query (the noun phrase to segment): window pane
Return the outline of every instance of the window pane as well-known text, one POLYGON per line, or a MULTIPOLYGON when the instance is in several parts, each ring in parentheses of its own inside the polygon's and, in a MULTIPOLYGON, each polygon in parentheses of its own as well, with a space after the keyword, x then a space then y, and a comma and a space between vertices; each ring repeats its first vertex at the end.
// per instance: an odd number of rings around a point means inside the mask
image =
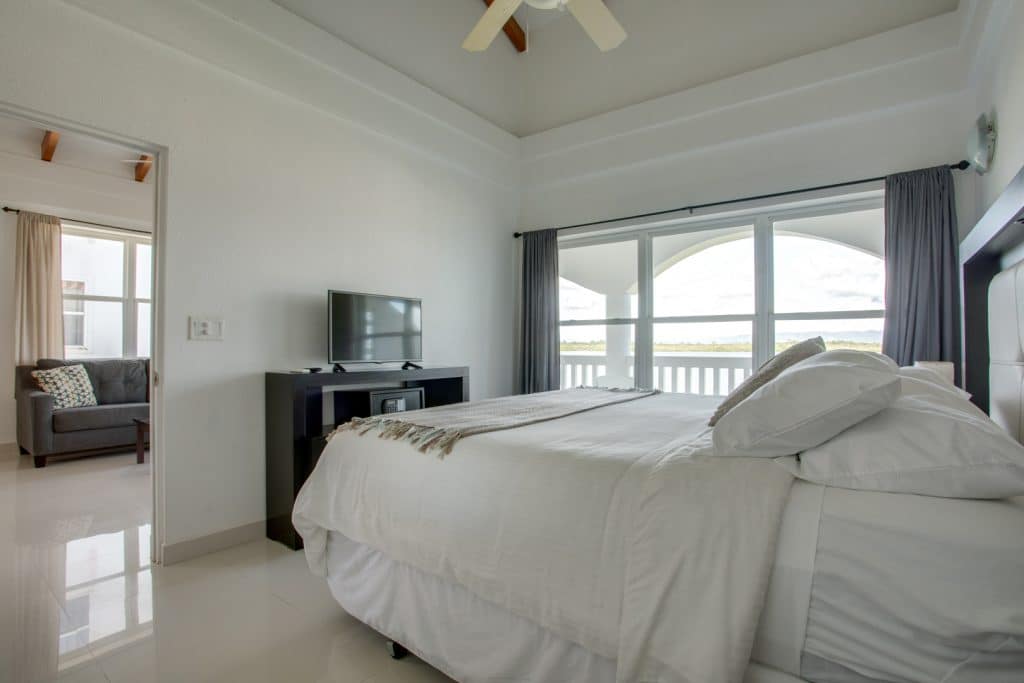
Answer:
MULTIPOLYGON (((83 310, 80 317, 82 329, 80 338, 65 337, 65 354, 67 358, 106 358, 121 357, 123 352, 123 306, 121 302, 85 301, 81 303, 83 310), (81 345, 70 345, 69 341, 81 341, 81 345)), ((68 315, 65 315, 65 331, 68 327, 68 315)))
POLYGON ((739 314, 753 314, 755 310, 755 274, 753 229, 748 226, 658 237, 652 240, 654 271, 654 296, 653 309, 655 317, 739 314))
POLYGON ((120 241, 69 234, 63 234, 62 239, 62 279, 67 283, 75 283, 73 292, 65 288, 66 293, 119 297, 123 296, 123 254, 124 244, 120 241))
POLYGON ((84 347, 84 301, 73 299, 65 299, 63 302, 63 315, 64 337, 65 347, 84 347))
POLYGON ((775 312, 781 313, 853 310, 876 310, 884 308, 884 265, 883 258, 884 219, 882 209, 776 222, 773 246, 775 312))
POLYGON ((151 325, 151 304, 147 303, 137 303, 136 337, 137 343, 136 356, 144 358, 151 356, 151 341, 150 337, 151 325))
POLYGON ((136 297, 142 299, 151 299, 152 257, 152 247, 148 244, 137 244, 135 247, 136 251, 135 264, 135 279, 136 297))
POLYGON ((561 384, 562 388, 585 386, 599 386, 625 388, 634 387, 634 325, 621 324, 617 325, 598 325, 576 326, 564 325, 560 326, 561 384))
POLYGON ((658 323, 654 325, 654 387, 669 392, 714 395, 726 395, 752 373, 752 322, 728 322, 724 323, 658 323))
POLYGON ((825 340, 827 349, 850 349, 881 352, 883 318, 869 318, 867 319, 847 319, 835 320, 777 321, 775 327, 775 352, 777 353, 804 339, 820 336, 825 340))
POLYGON ((629 241, 562 249, 559 253, 560 297, 560 320, 595 320, 611 318, 635 318, 637 314, 637 241, 629 241))

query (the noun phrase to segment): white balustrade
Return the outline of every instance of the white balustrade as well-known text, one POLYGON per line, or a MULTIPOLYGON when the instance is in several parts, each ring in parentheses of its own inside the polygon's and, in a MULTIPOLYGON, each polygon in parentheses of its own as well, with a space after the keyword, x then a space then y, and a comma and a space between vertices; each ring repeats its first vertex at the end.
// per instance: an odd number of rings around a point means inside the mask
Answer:
MULTIPOLYGON (((667 392, 725 396, 752 373, 752 359, 749 354, 732 352, 662 352, 654 355, 654 388, 667 392)), ((607 385, 620 385, 622 381, 602 382, 597 381, 605 378, 608 362, 606 354, 590 352, 561 352, 561 375, 563 388, 582 386, 607 385)), ((633 356, 628 357, 629 375, 633 376, 633 356)))

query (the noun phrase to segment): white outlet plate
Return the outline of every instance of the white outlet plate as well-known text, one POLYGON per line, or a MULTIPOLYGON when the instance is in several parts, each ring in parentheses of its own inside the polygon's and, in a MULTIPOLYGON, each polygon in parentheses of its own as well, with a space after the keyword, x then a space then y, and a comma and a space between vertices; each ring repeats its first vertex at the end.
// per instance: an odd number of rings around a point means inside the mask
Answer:
POLYGON ((198 341, 222 341, 224 337, 224 320, 220 318, 208 317, 190 316, 189 321, 189 340, 198 341))

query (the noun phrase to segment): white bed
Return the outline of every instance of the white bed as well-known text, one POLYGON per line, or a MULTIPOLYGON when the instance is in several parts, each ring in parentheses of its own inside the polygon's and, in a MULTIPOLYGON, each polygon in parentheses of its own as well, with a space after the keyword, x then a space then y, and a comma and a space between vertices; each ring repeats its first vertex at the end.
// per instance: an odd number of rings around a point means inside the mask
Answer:
MULTIPOLYGON (((515 534, 537 526, 515 526, 532 514, 512 504, 520 497, 548 502, 538 509, 548 515, 557 490, 565 489, 565 502, 581 499, 580 490, 590 490, 599 502, 554 518, 543 530, 549 542, 571 544, 581 554, 613 555, 622 549, 607 536, 616 523, 586 524, 601 505, 625 505, 614 493, 634 491, 622 483, 636 472, 620 460, 675 452, 677 464, 707 440, 702 426, 715 400, 691 396, 661 395, 547 422, 465 439, 444 461, 417 451, 406 443, 347 433, 333 440, 297 504, 296 525, 306 539, 312 568, 326 575, 335 598, 349 612, 459 681, 624 681, 613 641, 625 608, 613 599, 593 606, 593 589, 624 581, 622 569, 607 557, 588 569, 599 577, 578 582, 592 593, 567 597, 565 581, 523 573, 534 566, 557 574, 558 566, 528 558, 508 558, 511 575, 502 576, 493 558, 521 545, 515 534), (585 469, 554 468, 535 480, 533 458, 588 464, 585 469), (491 456, 505 460, 508 470, 486 463, 491 456), (633 453, 619 453, 626 439, 636 447, 633 453), (459 556, 468 549, 475 554, 497 553, 485 558, 459 556), (524 448, 527 443, 549 445, 543 452, 524 448), (536 586, 539 597, 515 592, 536 586), (480 566, 495 570, 483 581, 480 566), (579 603, 596 609, 572 612, 579 603)), ((836 683, 884 680, 1019 681, 1024 660, 1024 547, 1004 540, 1024 537, 1024 502, 956 500, 840 490, 797 481, 788 491, 778 512, 763 528, 746 519, 747 532, 778 528, 760 589, 755 584, 762 573, 736 574, 736 610, 722 621, 748 620, 757 634, 729 652, 743 651, 744 683, 780 683, 801 680, 836 683), (952 584, 963 576, 980 576, 976 583, 952 584), (922 672, 895 679, 891 672, 922 672)), ((774 479, 772 462, 745 460, 735 465, 774 479)), ((685 585, 663 602, 691 599, 685 585)))

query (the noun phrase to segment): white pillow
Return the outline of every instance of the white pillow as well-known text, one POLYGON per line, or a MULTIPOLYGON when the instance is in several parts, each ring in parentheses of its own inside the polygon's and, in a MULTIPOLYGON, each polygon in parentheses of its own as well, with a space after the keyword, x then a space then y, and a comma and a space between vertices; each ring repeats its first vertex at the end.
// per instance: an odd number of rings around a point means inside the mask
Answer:
POLYGON ((821 484, 844 488, 948 497, 993 499, 1024 495, 1024 448, 983 413, 948 386, 942 387, 925 380, 903 377, 903 393, 889 408, 845 431, 824 444, 795 456, 776 460, 797 477, 821 484))
MULTIPOLYGON (((953 393, 959 397, 968 400, 971 398, 971 394, 959 388, 952 384, 944 377, 934 370, 923 367, 901 367, 898 372, 902 377, 907 379, 928 382, 936 387, 953 393)), ((905 391, 907 388, 907 382, 903 382, 905 391)))
POLYGON ((899 395, 900 383, 897 364, 884 356, 866 352, 836 350, 815 355, 788 368, 722 417, 713 430, 714 454, 722 456, 774 457, 797 453, 821 444, 845 429, 886 408, 899 395))

